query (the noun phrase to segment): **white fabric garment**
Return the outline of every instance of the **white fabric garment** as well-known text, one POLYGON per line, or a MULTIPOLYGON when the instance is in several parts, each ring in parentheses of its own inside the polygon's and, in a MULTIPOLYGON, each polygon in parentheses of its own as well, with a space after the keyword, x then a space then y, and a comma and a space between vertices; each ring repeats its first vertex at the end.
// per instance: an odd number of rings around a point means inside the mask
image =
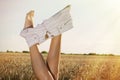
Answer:
POLYGON ((21 31, 20 35, 25 38, 27 42, 29 47, 30 47, 35 44, 38 43, 40 44, 48 39, 58 35, 71 29, 72 27, 73 29, 72 21, 70 13, 70 6, 69 6, 65 7, 65 8, 61 10, 57 13, 48 19, 46 19, 46 20, 41 23, 43 24, 38 24, 36 27, 32 28, 28 28, 24 30, 21 31))

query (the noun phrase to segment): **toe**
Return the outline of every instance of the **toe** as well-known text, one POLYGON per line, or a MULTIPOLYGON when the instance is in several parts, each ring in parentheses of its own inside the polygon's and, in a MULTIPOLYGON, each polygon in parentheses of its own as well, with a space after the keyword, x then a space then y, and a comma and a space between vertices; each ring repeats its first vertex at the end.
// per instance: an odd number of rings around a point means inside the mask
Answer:
POLYGON ((34 10, 32 10, 27 13, 28 16, 32 16, 33 18, 34 14, 34 10))

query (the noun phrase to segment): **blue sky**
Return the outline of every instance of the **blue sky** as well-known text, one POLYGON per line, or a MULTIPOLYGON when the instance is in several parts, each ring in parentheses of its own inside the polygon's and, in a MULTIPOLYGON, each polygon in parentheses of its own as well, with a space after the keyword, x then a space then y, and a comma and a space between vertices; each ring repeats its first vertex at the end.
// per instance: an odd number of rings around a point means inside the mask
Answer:
MULTIPOLYGON (((35 26, 39 23, 48 18, 66 6, 66 5, 71 4, 71 16, 72 14, 74 28, 73 29, 69 31, 64 33, 62 37, 62 52, 75 53, 88 53, 92 52, 101 53, 120 53, 120 0, 51 0, 53 1, 47 0, 0 0, 0 47, 0 51, 4 51, 8 50, 17 51, 29 50, 28 46, 23 38, 19 36, 19 34, 22 29, 24 25, 24 21, 26 13, 30 10, 35 10, 35 26)), ((44 50, 49 50, 50 40, 49 40, 44 43, 38 46, 41 51, 44 50)))

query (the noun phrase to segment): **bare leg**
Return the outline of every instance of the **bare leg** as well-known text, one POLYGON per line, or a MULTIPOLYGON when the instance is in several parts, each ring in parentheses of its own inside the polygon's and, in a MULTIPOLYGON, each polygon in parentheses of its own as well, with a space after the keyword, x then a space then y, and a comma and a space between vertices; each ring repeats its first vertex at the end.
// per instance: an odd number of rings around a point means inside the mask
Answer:
MULTIPOLYGON (((33 46, 29 48, 30 52, 32 67, 35 74, 38 79, 39 80, 54 80, 46 65, 44 60, 41 54, 40 54, 36 44, 34 45, 33 46)), ((34 13, 35 12, 31 11, 27 14, 25 22, 25 26, 24 29, 29 27, 29 26, 33 27, 33 23, 32 18, 34 14, 34 13)))
POLYGON ((54 37, 51 42, 50 48, 47 59, 47 64, 50 71, 54 79, 54 80, 58 80, 59 70, 59 59, 60 55, 61 41, 61 35, 57 35, 59 36, 54 37))
POLYGON ((30 53, 32 65, 33 69, 35 74, 38 79, 39 80, 53 80, 53 78, 51 74, 46 66, 46 65, 42 56, 39 52, 37 46, 38 45, 33 45, 35 46, 30 47, 30 53))

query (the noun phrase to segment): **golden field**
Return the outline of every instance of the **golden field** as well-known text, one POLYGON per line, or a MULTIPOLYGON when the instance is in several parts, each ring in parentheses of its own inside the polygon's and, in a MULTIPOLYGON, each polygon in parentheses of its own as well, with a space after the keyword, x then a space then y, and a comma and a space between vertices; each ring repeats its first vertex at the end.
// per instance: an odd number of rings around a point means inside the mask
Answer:
MULTIPOLYGON (((120 56, 101 56, 83 55, 63 55, 61 56, 60 67, 60 76, 59 80, 120 80, 120 56)), ((0 80, 36 80, 31 67, 30 56, 29 54, 17 53, 0 53, 0 80)), ((46 56, 45 54, 44 56, 46 56)))

